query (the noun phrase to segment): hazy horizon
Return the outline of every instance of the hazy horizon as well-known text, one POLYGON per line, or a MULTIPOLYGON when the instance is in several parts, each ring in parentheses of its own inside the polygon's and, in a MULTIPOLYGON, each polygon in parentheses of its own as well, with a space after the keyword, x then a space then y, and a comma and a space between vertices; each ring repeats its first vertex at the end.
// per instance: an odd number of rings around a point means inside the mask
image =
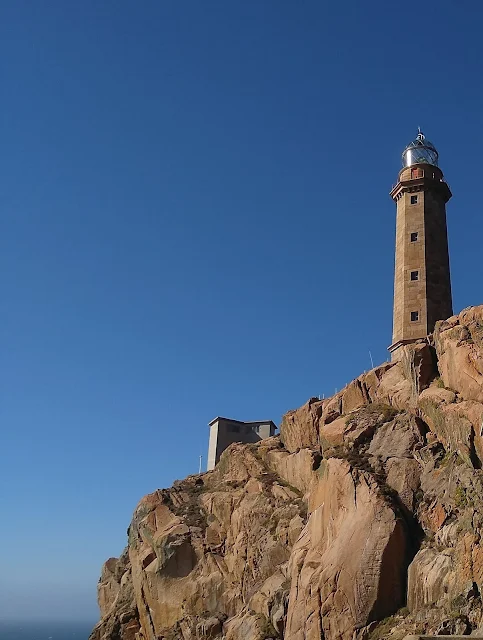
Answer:
POLYGON ((67 624, 79 624, 83 625, 88 624, 96 625, 99 620, 99 614, 96 619, 84 618, 45 618, 41 617, 31 618, 13 618, 6 616, 0 616, 0 623, 17 624, 27 624, 44 623, 48 624, 52 623, 67 624))
POLYGON ((87 640, 94 626, 90 621, 47 621, 43 620, 37 621, 7 621, 0 619, 0 631, 2 640, 46 640, 51 637, 54 640, 87 640))

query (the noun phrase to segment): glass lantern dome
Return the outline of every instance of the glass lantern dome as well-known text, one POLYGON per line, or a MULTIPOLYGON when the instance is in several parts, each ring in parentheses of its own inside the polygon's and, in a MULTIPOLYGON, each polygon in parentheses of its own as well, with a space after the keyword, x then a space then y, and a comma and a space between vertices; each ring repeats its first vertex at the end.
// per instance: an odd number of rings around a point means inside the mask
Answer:
POLYGON ((405 149, 402 155, 402 159, 403 167, 408 167, 412 165, 422 163, 431 165, 437 167, 439 154, 434 146, 430 141, 426 139, 424 135, 418 127, 418 133, 417 138, 410 143, 405 149))

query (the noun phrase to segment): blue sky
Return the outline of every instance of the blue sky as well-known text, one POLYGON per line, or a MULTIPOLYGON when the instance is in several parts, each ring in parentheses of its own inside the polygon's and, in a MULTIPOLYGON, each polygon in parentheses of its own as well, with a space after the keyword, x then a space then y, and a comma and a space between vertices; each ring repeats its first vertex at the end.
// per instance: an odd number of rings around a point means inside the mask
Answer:
POLYGON ((476 1, 420 3, 405 14, 389 2, 253 1, 86 0, 82 2, 7 0, 0 3, 0 162, 2 335, 0 487, 1 617, 96 619, 96 585, 102 561, 122 551, 131 514, 140 496, 197 470, 199 454, 206 455, 209 421, 218 414, 245 420, 273 418, 278 424, 284 412, 319 394, 330 394, 370 366, 369 349, 376 363, 386 360, 391 333, 395 209, 388 194, 398 175, 401 152, 420 126, 440 152, 440 163, 455 196, 447 208, 455 311, 483 301, 481 247, 483 224, 480 200, 483 96, 481 28, 483 5, 476 1))

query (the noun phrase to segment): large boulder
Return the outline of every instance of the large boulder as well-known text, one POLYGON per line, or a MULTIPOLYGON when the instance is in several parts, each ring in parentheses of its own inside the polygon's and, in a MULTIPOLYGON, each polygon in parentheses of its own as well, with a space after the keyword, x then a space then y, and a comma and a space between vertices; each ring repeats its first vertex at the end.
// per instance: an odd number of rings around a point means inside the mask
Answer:
POLYGON ((295 452, 302 448, 310 447, 314 448, 318 447, 318 435, 319 423, 324 407, 328 403, 312 397, 307 403, 297 410, 290 411, 284 415, 280 429, 280 436, 286 450, 290 452, 295 452))
POLYGON ((415 449, 420 448, 425 444, 424 434, 425 430, 421 420, 410 414, 398 414, 391 420, 380 426, 372 439, 368 451, 369 455, 376 456, 385 461, 390 458, 408 458, 412 457, 415 449))
POLYGON ((322 463, 319 482, 312 494, 312 512, 308 523, 292 552, 289 565, 291 587, 285 639, 295 640, 330 638, 352 639, 354 630, 393 613, 404 601, 406 559, 406 540, 404 523, 396 514, 393 507, 381 493, 375 480, 367 473, 354 470, 346 460, 330 459, 322 463))
MULTIPOLYGON (((455 403, 456 396, 454 392, 448 389, 431 387, 421 393, 418 402, 419 414, 429 428, 450 451, 458 452, 469 465, 479 465, 475 448, 475 430, 473 422, 469 418, 470 414, 474 422, 478 422, 478 416, 483 416, 483 404, 472 402, 471 410, 467 403, 455 403)), ((481 442, 480 434, 478 430, 478 442, 481 442)))
POLYGON ((434 340, 437 354, 439 371, 445 386, 459 393, 464 400, 472 400, 483 403, 483 306, 467 308, 459 314, 445 321, 437 322, 434 334, 434 340))
POLYGON ((123 553, 120 558, 109 558, 102 567, 97 590, 99 608, 101 613, 101 617, 106 616, 118 597, 121 585, 121 581, 124 574, 129 568, 129 557, 126 549, 123 553))

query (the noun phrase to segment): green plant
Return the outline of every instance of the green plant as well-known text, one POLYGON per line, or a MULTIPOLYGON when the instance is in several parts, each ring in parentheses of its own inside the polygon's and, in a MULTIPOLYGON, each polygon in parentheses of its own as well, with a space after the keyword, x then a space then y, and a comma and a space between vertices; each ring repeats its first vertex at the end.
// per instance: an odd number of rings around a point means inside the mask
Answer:
POLYGON ((128 546, 131 548, 137 548, 138 536, 137 528, 136 528, 131 524, 128 529, 127 531, 128 535, 128 546))
POLYGON ((461 609, 466 605, 467 601, 465 597, 461 594, 460 594, 451 601, 451 609, 450 616, 454 618, 455 617, 459 617, 461 614, 461 609))
POLYGON ((268 638, 278 638, 279 634, 273 625, 271 621, 264 616, 260 615, 260 622, 261 620, 259 640, 264 640, 268 638))
POLYGON ((429 398, 425 398, 419 402, 419 408, 423 415, 423 417, 434 429, 438 435, 444 434, 446 424, 444 415, 436 402, 429 398))
POLYGON ((354 423, 357 423, 360 419, 365 417, 370 418, 378 418, 377 422, 382 424, 391 420, 397 415, 398 411, 388 404, 378 402, 369 404, 354 412, 348 415, 346 419, 346 425, 349 426, 354 423))
POLYGON ((448 451, 447 450, 439 462, 439 467, 446 466, 454 456, 454 452, 448 451))
POLYGON ((381 640, 389 635, 391 630, 397 623, 397 618, 394 616, 390 616, 380 621, 377 625, 369 635, 369 640, 381 640))
POLYGON ((455 503, 458 508, 463 508, 467 506, 468 502, 467 496, 465 491, 463 487, 459 486, 458 486, 455 491, 454 497, 455 503))
POLYGON ((296 487, 293 485, 287 482, 282 478, 277 476, 274 473, 274 478, 273 482, 275 482, 284 487, 288 489, 294 493, 299 497, 303 496, 302 492, 296 487))

